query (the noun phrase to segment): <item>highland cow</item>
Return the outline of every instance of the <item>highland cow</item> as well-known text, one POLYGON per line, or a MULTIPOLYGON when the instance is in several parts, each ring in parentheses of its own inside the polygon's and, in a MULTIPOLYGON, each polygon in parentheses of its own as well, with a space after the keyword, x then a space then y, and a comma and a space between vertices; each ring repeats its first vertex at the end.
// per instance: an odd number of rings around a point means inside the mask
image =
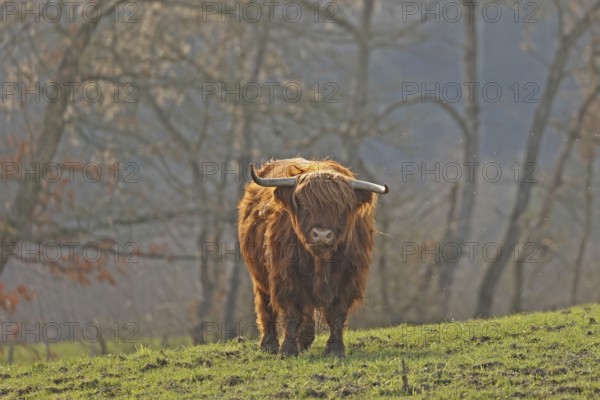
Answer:
POLYGON ((284 357, 297 354, 311 345, 315 336, 314 310, 319 310, 330 328, 330 334, 324 354, 344 357, 343 329, 349 310, 363 299, 372 251, 374 230, 375 193, 384 194, 388 192, 387 186, 356 180, 350 170, 332 160, 313 161, 297 158, 267 162, 257 171, 251 166, 252 182, 247 185, 244 196, 239 205, 239 236, 242 254, 253 280, 258 325, 261 335, 261 350, 284 357), (283 342, 279 347, 277 324, 278 316, 282 316, 283 342))

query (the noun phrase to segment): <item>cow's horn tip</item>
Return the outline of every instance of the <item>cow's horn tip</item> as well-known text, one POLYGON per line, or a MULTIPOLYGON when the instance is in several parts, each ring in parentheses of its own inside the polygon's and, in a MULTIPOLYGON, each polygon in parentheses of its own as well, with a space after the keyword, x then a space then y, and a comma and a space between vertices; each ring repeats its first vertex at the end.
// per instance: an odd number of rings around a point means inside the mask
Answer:
POLYGON ((258 180, 258 177, 256 173, 256 166, 254 163, 250 163, 250 171, 252 180, 255 182, 258 180))

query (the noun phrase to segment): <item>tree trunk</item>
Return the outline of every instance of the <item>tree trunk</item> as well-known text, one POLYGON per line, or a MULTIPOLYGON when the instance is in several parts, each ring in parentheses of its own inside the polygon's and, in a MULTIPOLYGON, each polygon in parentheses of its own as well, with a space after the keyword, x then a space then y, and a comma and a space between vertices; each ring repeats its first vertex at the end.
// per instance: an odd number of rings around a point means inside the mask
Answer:
POLYGON ((586 248, 588 242, 592 231, 593 197, 593 188, 592 188, 594 172, 594 167, 595 155, 593 149, 590 149, 590 155, 588 153, 586 177, 584 187, 585 208, 584 225, 583 233, 574 265, 574 274, 570 298, 572 304, 576 304, 577 300, 577 291, 579 284, 583 260, 586 248))
MULTIPOLYGON (((441 315, 440 317, 442 320, 446 318, 448 310, 448 305, 450 297, 450 289, 453 282, 456 266, 457 268, 460 256, 455 259, 449 260, 441 260, 439 268, 440 269, 439 288, 442 299, 440 301, 441 315)), ((457 234, 454 229, 457 223, 456 213, 458 200, 458 194, 459 184, 454 184, 450 194, 450 206, 448 212, 447 223, 441 248, 450 243, 456 243, 457 234)), ((434 263, 432 263, 426 276, 432 276, 434 263)), ((428 278, 424 282, 431 282, 428 278)), ((423 310, 419 312, 424 312, 423 310)))
MULTIPOLYGON (((447 229, 447 236, 442 240, 442 244, 453 243, 461 247, 464 242, 468 240, 472 226, 472 220, 476 202, 477 183, 476 174, 463 176, 460 192, 460 200, 455 218, 449 221, 449 229, 447 229)), ((463 151, 463 163, 469 172, 472 165, 474 171, 479 160, 479 141, 480 129, 479 112, 480 108, 479 101, 479 91, 475 87, 467 98, 465 106, 465 125, 466 129, 463 133, 464 144, 463 151)), ((465 18, 465 45, 464 58, 466 82, 470 84, 478 82, 478 54, 477 19, 475 13, 472 18, 465 18)), ((441 305, 442 319, 447 317, 449 300, 456 270, 462 257, 457 257, 450 260, 442 260, 440 267, 440 274, 439 287, 442 293, 441 305)))
MULTIPOLYGON (((479 114, 480 110, 479 97, 479 91, 475 89, 469 95, 469 99, 465 105, 466 123, 467 130, 464 134, 465 138, 463 160, 466 165, 470 165, 479 161, 479 143, 480 127, 479 114)), ((476 174, 473 176, 465 176, 461 190, 461 202, 458 210, 456 235, 459 240, 467 240, 470 234, 472 225, 472 219, 475 207, 476 199, 477 183, 476 174)), ((467 82, 472 83, 478 82, 478 60, 477 19, 475 13, 472 18, 465 18, 465 51, 464 58, 467 82)))
POLYGON ((214 283, 210 276, 210 260, 207 253, 205 255, 207 243, 213 243, 218 244, 217 240, 211 234, 211 224, 208 211, 201 217, 201 229, 197 239, 197 248, 199 255, 199 281, 201 286, 202 298, 196 312, 198 323, 192 328, 190 333, 194 345, 203 344, 207 342, 204 334, 205 320, 208 314, 213 307, 214 301, 214 283), (208 241, 212 239, 212 242, 208 241))
POLYGON ((362 138, 363 120, 363 116, 368 100, 369 65, 370 59, 369 38, 371 21, 373 10, 374 0, 363 0, 363 6, 360 18, 360 25, 356 35, 358 46, 354 78, 353 89, 352 102, 349 109, 350 113, 348 117, 349 122, 348 126, 346 146, 347 159, 346 164, 352 168, 358 169, 360 162, 360 143, 362 138))
MULTIPOLYGON (((233 265, 232 270, 230 275, 224 312, 224 321, 227 328, 225 331, 225 339, 228 340, 236 337, 235 311, 241 282, 242 260, 235 259, 233 265)), ((250 105, 243 103, 243 110, 240 146, 239 150, 240 152, 239 162, 241 171, 245 170, 252 160, 252 126, 254 118, 254 111, 250 105)), ((262 28, 263 29, 258 47, 254 64, 249 82, 257 82, 264 63, 267 45, 268 45, 269 25, 267 22, 262 28)), ((242 179, 239 190, 240 197, 244 190, 245 183, 242 179)), ((235 234, 236 242, 238 236, 235 234)))
POLYGON ((8 239, 2 238, 2 245, 0 245, 0 279, 1 277, 5 267, 8 262, 8 261, 12 255, 8 252, 4 250, 7 250, 3 247, 9 243, 13 243, 13 239, 8 239))
POLYGON ((12 340, 11 339, 8 343, 8 347, 7 364, 13 364, 14 360, 14 354, 15 342, 12 340))
POLYGON ((235 314, 237 301, 241 279, 240 280, 241 269, 241 265, 239 261, 234 262, 230 278, 224 313, 225 328, 225 340, 231 340, 237 336, 237 327, 235 319, 235 314))
MULTIPOLYGON (((66 122, 64 116, 69 104, 69 96, 60 96, 56 102, 50 102, 46 108, 43 118, 42 131, 36 142, 31 161, 43 167, 52 161, 59 146, 66 122)), ((3 238, 3 244, 9 242, 17 242, 22 238, 26 238, 31 227, 31 220, 33 212, 38 203, 43 179, 28 179, 19 186, 14 202, 13 213, 14 217, 10 218, 8 222, 9 229, 14 230, 15 234, 10 234, 3 238)), ((71 45, 67 48, 57 71, 57 75, 53 81, 60 85, 78 81, 80 58, 90 43, 93 33, 100 22, 84 22, 75 35, 71 45)), ((0 249, 0 278, 11 254, 4 254, 4 249, 0 249)))

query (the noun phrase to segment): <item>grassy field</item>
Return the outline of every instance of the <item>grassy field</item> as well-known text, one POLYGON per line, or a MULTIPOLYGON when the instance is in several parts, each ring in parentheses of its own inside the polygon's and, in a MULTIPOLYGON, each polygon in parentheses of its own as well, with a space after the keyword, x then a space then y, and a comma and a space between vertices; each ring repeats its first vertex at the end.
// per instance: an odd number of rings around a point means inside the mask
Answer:
POLYGON ((91 397, 192 398, 373 398, 411 397, 422 398, 557 398, 600 398, 600 324, 600 305, 590 305, 553 312, 515 315, 503 318, 419 326, 402 325, 394 328, 347 332, 347 358, 342 360, 321 356, 327 336, 320 333, 311 350, 295 358, 282 360, 258 351, 256 342, 243 339, 198 347, 184 346, 165 350, 141 346, 134 353, 90 358, 71 358, 47 363, 21 364, 0 366, 0 398, 87 398, 91 397))
MULTIPOLYGON (((53 362, 88 356, 92 357, 100 354, 100 346, 96 343, 87 342, 83 340, 75 341, 61 341, 51 344, 51 361, 53 362)), ((143 347, 157 348, 160 347, 161 340, 157 338, 150 338, 146 337, 138 338, 133 338, 126 341, 122 341, 108 337, 106 341, 107 352, 111 354, 125 354, 134 353, 139 349, 143 347)), ((43 343, 37 343, 24 345, 20 344, 14 347, 14 363, 19 364, 31 364, 42 361, 47 359, 46 349, 43 343)), ((187 336, 182 336, 176 337, 170 336, 166 347, 174 348, 184 345, 189 346, 192 342, 191 337, 187 336)), ((8 345, 0 349, 0 366, 8 364, 8 345)))

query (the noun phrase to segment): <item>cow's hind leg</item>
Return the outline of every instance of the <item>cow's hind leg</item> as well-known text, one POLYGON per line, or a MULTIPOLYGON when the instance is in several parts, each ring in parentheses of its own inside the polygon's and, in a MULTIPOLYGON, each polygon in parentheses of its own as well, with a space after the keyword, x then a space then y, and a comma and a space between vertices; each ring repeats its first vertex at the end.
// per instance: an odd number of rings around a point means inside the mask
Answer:
POLYGON ((315 328, 314 311, 314 307, 310 306, 306 306, 304 310, 300 330, 297 341, 298 345, 300 351, 308 349, 313 342, 315 338, 315 328))
POLYGON ((263 351, 274 354, 277 353, 279 347, 279 343, 277 331, 277 314, 273 309, 270 303, 270 296, 259 290, 256 290, 255 297, 255 302, 258 326, 261 334, 261 340, 260 344, 263 351))

